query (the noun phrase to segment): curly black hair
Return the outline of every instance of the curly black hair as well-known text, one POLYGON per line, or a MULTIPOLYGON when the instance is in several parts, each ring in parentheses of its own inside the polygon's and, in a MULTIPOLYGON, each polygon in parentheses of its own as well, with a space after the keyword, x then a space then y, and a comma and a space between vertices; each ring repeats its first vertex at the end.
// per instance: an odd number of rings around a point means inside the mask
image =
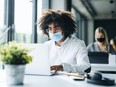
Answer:
POLYGON ((76 22, 74 21, 74 17, 72 13, 67 11, 56 10, 46 9, 48 10, 43 10, 42 15, 42 17, 40 19, 39 23, 38 23, 40 28, 44 33, 44 34, 48 35, 48 32, 47 34, 46 29, 48 29, 48 25, 52 24, 53 22, 55 26, 60 26, 62 30, 65 37, 66 39, 66 37, 70 37, 75 31, 76 33, 77 25, 76 27, 76 22))

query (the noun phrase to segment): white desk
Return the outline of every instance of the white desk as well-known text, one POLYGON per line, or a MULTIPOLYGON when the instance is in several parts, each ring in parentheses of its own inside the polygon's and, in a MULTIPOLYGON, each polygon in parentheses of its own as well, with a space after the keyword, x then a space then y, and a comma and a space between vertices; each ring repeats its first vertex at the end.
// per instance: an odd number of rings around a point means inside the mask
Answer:
POLYGON ((103 71, 116 71, 116 65, 104 64, 91 64, 91 67, 92 71, 100 70, 103 71))
MULTIPOLYGON (((25 85, 19 86, 7 86, 6 84, 5 77, 5 73, 2 69, 2 72, 0 69, 0 87, 107 87, 105 86, 103 86, 91 84, 86 82, 86 80, 84 81, 74 81, 71 77, 64 75, 49 76, 37 76, 25 75, 24 84, 25 85)), ((109 75, 105 74, 103 76, 108 77, 112 78, 111 77, 115 79, 116 82, 116 74, 107 74, 109 75)), ((116 85, 112 86, 107 86, 109 87, 116 87, 116 85)))

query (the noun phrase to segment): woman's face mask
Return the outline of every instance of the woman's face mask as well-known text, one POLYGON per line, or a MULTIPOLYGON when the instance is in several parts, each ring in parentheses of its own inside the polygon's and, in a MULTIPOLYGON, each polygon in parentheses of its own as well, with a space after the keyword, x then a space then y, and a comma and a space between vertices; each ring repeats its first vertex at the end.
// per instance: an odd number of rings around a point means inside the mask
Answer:
POLYGON ((96 34, 97 41, 101 43, 105 41, 105 35, 102 33, 100 32, 96 34))
POLYGON ((53 33, 49 32, 50 39, 51 39, 57 42, 61 40, 63 37, 62 33, 61 32, 53 33))
POLYGON ((100 43, 105 41, 105 38, 97 38, 97 41, 100 42, 100 43))

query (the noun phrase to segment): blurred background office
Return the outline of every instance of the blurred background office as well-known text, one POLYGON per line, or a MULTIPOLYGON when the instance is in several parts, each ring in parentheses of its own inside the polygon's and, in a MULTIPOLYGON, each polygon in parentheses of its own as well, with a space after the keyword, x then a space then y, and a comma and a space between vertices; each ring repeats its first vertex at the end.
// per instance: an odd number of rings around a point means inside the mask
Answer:
POLYGON ((42 33, 39 29, 36 24, 41 15, 41 10, 44 9, 55 9, 66 10, 70 11, 75 14, 75 19, 77 23, 78 28, 78 32, 75 35, 79 38, 85 41, 86 45, 87 45, 95 41, 94 38, 94 32, 97 27, 100 26, 105 28, 108 35, 109 40, 108 41, 112 38, 115 37, 116 31, 116 1, 114 0, 0 0, 0 31, 1 33, 5 31, 10 25, 12 27, 2 39, 0 39, 0 43, 9 42, 7 41, 15 40, 19 42, 30 43, 42 43, 49 39, 48 38, 48 37, 42 34, 42 33))

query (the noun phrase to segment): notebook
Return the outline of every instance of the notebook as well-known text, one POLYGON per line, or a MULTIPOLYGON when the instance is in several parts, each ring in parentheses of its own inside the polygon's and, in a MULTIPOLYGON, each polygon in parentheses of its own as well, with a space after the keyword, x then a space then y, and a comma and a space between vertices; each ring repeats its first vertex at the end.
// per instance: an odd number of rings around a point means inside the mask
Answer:
POLYGON ((48 45, 44 44, 23 44, 23 46, 27 48, 31 48, 32 49, 30 53, 33 57, 32 63, 26 65, 26 67, 25 74, 40 75, 52 75, 50 68, 50 64, 49 53, 49 49, 48 45))

